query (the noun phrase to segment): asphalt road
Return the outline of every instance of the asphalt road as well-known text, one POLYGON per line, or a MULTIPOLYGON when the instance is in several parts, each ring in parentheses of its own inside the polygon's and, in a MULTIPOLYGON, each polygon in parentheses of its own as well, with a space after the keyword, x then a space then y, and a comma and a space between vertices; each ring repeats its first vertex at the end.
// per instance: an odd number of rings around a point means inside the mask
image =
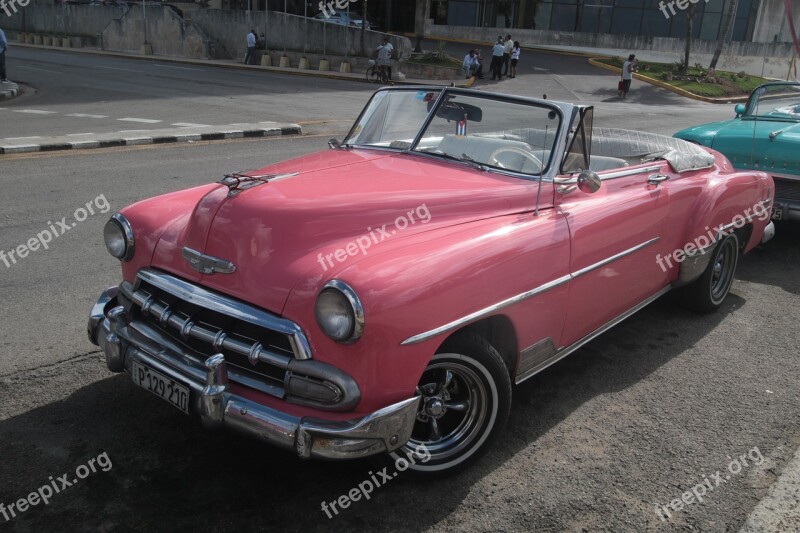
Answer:
MULTIPOLYGON (((329 519, 321 505, 337 499, 387 466, 390 477, 395 467, 380 460, 340 463, 306 462, 231 432, 207 432, 196 422, 135 387, 126 376, 108 373, 100 353, 85 337, 87 311, 102 289, 119 281, 118 265, 104 250, 101 231, 108 213, 141 198, 216 180, 226 172, 250 168, 324 148, 328 134, 346 130, 370 87, 341 82, 324 82, 316 92, 332 103, 327 113, 309 107, 314 98, 300 89, 269 99, 253 86, 216 100, 232 99, 230 116, 248 109, 240 100, 265 99, 264 120, 325 118, 338 121, 316 136, 9 156, 0 157, 0 250, 9 250, 64 218, 68 230, 42 249, 8 267, 0 262, 0 458, 0 503, 7 505, 52 482, 59 488, 47 505, 40 504, 6 521, 0 513, 0 529, 19 531, 357 530, 450 531, 737 531, 800 444, 800 363, 796 356, 800 282, 795 273, 800 256, 800 226, 780 225, 776 239, 742 259, 732 293, 719 313, 707 316, 690 315, 665 297, 517 389, 507 431, 489 455, 469 470, 448 479, 421 481, 403 472, 329 519), (718 473, 720 482, 698 502, 663 520, 655 510, 718 473), (78 223, 74 212, 89 203, 96 213, 78 223), (731 458, 745 454, 747 465, 730 471, 731 458)), ((644 90, 629 103, 595 101, 604 125, 671 132, 686 125, 728 115, 726 109, 689 102, 655 106, 644 90)), ((226 110, 183 102, 198 83, 173 77, 170 97, 134 96, 138 82, 128 82, 129 100, 114 97, 106 110, 84 98, 86 107, 138 118, 148 109, 178 122, 179 109, 194 109, 193 121, 226 120, 226 110)), ((36 105, 62 110, 80 100, 59 89, 64 76, 40 78, 36 105)), ((576 87, 605 86, 604 76, 558 73, 576 87)), ((2 135, 29 127, 0 119, 2 135)), ((72 127, 71 117, 44 117, 61 127, 72 127)), ((547 75, 533 73, 523 82, 535 88, 547 75)), ((303 80, 269 75, 273 86, 303 80)), ((25 97, 11 102, 2 113, 30 103, 25 97)), ((654 99, 673 99, 654 90, 654 99)), ((243 71, 243 78, 265 76, 243 71)))

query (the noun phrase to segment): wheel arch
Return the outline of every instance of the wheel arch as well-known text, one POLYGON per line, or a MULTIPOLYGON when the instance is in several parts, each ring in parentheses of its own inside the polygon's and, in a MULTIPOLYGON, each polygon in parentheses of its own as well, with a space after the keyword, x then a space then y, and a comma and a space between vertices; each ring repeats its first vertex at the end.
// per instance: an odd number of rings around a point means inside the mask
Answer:
POLYGON ((511 320, 504 314, 490 316, 464 326, 452 332, 438 347, 435 353, 439 353, 452 337, 467 332, 474 333, 488 342, 500 355, 509 373, 512 382, 518 359, 519 352, 517 332, 511 320))

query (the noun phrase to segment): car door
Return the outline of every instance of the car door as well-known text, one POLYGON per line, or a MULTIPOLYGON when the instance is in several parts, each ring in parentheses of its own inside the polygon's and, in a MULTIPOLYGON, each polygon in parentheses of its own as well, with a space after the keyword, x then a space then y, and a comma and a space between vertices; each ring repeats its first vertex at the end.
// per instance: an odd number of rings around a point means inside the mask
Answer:
POLYGON ((567 317, 561 338, 561 346, 568 346, 645 301, 669 285, 670 269, 660 265, 658 259, 668 256, 674 243, 665 233, 668 229, 665 224, 669 215, 669 180, 675 177, 665 161, 601 172, 602 185, 598 191, 590 194, 578 189, 564 189, 556 193, 556 205, 562 212, 568 224, 571 238, 570 277, 567 317))

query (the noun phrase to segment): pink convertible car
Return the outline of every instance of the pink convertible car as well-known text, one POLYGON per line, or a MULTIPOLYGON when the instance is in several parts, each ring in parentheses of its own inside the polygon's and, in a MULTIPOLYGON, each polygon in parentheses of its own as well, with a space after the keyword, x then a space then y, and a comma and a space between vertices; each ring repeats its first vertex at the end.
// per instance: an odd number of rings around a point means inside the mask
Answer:
POLYGON ((647 133, 593 127, 591 107, 450 88, 410 87, 376 91, 346 138, 325 151, 223 178, 218 182, 141 201, 114 214, 103 231, 107 249, 121 263, 122 283, 105 291, 91 312, 88 328, 91 341, 102 347, 110 370, 128 373, 135 383, 210 426, 228 426, 308 457, 343 459, 383 453, 427 454, 411 468, 428 472, 455 470, 482 455, 502 430, 510 411, 513 387, 550 366, 670 290, 680 290, 689 308, 705 313, 720 307, 730 290, 739 256, 774 235, 769 219, 774 187, 771 177, 759 171, 735 171, 722 154, 678 139, 647 133))

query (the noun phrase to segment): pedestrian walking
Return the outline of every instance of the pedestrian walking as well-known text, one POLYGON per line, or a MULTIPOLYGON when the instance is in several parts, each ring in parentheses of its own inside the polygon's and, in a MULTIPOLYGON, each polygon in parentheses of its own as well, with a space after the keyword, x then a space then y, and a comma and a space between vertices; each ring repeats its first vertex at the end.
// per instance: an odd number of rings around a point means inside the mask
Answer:
POLYGON ((521 51, 520 45, 518 41, 515 41, 512 48, 511 57, 511 71, 510 77, 515 79, 517 71, 517 65, 520 57, 521 51))
POLYGON ((512 40, 510 35, 507 35, 504 41, 503 65, 504 69, 503 76, 509 76, 509 65, 514 42, 512 40))
POLYGON ((257 38, 257 35, 254 29, 251 29, 246 38, 247 46, 247 52, 245 58, 245 64, 250 65, 254 64, 255 56, 255 50, 257 38))
POLYGON ((621 77, 622 87, 618 92, 620 98, 625 99, 630 89, 632 80, 632 75, 637 65, 637 61, 634 54, 630 54, 627 60, 623 63, 621 77))
POLYGON ((499 36, 492 50, 492 61, 490 67, 492 74, 492 80, 501 80, 501 71, 503 62, 504 46, 502 36, 499 36))
POLYGON ((8 42, 2 28, 0 28, 0 83, 8 83, 5 64, 5 60, 6 52, 8 48, 8 42))

